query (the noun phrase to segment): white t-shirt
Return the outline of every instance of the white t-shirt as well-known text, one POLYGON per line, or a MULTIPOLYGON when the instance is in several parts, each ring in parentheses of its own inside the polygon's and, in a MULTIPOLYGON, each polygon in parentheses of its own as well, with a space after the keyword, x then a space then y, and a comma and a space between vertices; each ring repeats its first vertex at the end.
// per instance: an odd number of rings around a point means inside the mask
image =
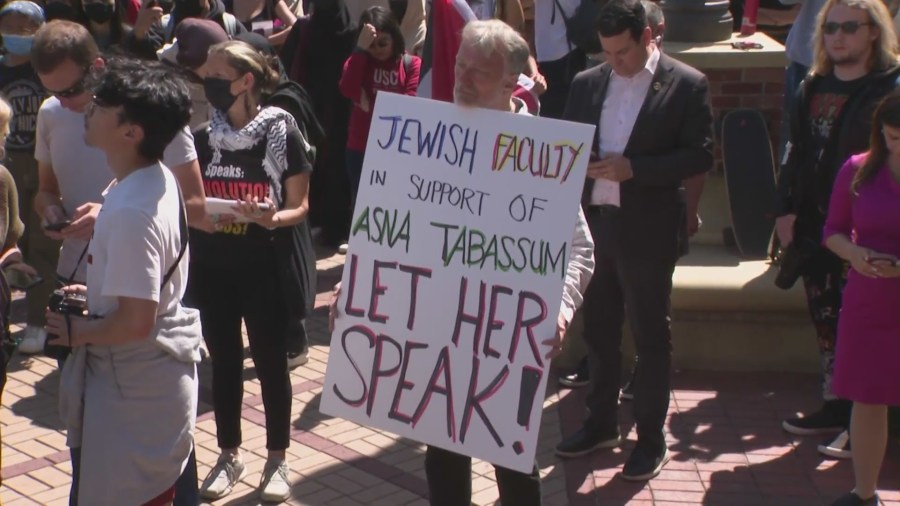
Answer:
POLYGON ((175 310, 184 293, 188 274, 189 256, 187 250, 169 281, 161 288, 162 278, 174 263, 181 248, 179 217, 180 210, 177 181, 169 170, 158 164, 137 170, 118 182, 114 181, 104 193, 103 206, 97 220, 88 252, 87 273, 88 301, 90 313, 101 316, 109 314, 117 308, 119 296, 158 301, 157 315, 165 315, 175 310))
MULTIPOLYGON (((51 97, 44 101, 38 113, 35 156, 38 161, 50 165, 57 179, 64 209, 71 216, 77 208, 86 203, 101 203, 102 193, 114 177, 103 152, 84 143, 85 115, 63 108, 56 97, 51 97)), ((86 245, 86 241, 70 239, 63 241, 56 273, 66 279, 75 271, 74 280, 85 281, 86 260, 78 261, 86 245)), ((176 167, 197 159, 192 135, 187 127, 168 145, 162 161, 168 167, 176 167)))
POLYGON ((535 26, 535 43, 536 61, 541 62, 548 62, 557 60, 564 57, 574 49, 569 43, 566 34, 565 21, 562 14, 567 18, 572 17, 581 0, 535 0, 534 22, 535 26), (563 12, 559 12, 561 5, 563 12))

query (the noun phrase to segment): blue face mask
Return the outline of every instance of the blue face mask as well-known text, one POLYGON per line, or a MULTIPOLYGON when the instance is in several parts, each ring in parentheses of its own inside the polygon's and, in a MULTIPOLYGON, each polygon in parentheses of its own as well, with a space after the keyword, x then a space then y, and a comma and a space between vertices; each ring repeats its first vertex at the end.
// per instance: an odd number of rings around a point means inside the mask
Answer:
POLYGON ((33 36, 28 36, 5 34, 3 36, 3 45, 10 54, 15 55, 26 55, 30 54, 33 40, 33 36))

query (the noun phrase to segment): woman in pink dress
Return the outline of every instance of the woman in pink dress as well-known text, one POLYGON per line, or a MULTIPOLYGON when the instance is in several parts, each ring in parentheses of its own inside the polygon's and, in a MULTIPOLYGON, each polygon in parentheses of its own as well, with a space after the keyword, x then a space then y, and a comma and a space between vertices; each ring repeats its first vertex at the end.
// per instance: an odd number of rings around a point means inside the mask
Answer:
POLYGON ((853 401, 850 431, 856 488, 836 501, 832 506, 877 505, 876 484, 886 448, 888 428, 887 406, 900 404, 900 251, 900 92, 896 91, 886 96, 875 111, 869 152, 851 157, 841 169, 835 181, 823 237, 826 246, 851 265, 839 320, 835 368, 832 388, 835 395, 853 401))

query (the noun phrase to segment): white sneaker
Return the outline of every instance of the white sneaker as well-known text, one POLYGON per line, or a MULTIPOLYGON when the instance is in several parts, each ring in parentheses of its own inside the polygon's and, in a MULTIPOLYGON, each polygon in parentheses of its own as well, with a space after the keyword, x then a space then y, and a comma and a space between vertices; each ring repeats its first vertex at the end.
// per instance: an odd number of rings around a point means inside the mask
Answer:
POLYGON ((309 361, 308 349, 306 349, 301 352, 287 352, 287 364, 289 369, 293 369, 297 367, 301 366, 305 364, 309 361))
POLYGON ((832 440, 823 444, 818 445, 817 450, 822 454, 837 459, 848 459, 852 458, 851 443, 848 431, 845 430, 832 440))
POLYGON ((279 461, 268 461, 265 466, 259 487, 260 495, 260 500, 268 502, 281 502, 287 500, 290 496, 290 485, 288 480, 289 470, 285 460, 279 461))
POLYGON ((246 469, 240 458, 235 458, 229 454, 220 456, 216 465, 210 472, 204 480, 200 490, 201 497, 208 499, 219 499, 229 494, 245 473, 246 469))
POLYGON ((349 246, 348 243, 343 243, 339 245, 338 249, 338 253, 344 255, 346 255, 348 251, 349 246))
POLYGON ((47 338, 47 332, 41 327, 29 325, 25 329, 23 338, 19 344, 18 349, 20 353, 29 355, 39 353, 43 351, 45 342, 47 338))

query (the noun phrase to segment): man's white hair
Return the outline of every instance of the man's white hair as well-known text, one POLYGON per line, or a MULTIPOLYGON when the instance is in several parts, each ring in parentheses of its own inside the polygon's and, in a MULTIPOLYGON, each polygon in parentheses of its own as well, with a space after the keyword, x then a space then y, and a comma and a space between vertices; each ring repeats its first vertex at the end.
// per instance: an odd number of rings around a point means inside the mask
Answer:
POLYGON ((495 52, 504 57, 508 73, 520 74, 525 70, 530 53, 529 46, 522 36, 507 24, 499 20, 492 19, 482 21, 478 20, 467 23, 462 34, 462 44, 471 46, 479 50, 483 55, 488 56, 495 52))

